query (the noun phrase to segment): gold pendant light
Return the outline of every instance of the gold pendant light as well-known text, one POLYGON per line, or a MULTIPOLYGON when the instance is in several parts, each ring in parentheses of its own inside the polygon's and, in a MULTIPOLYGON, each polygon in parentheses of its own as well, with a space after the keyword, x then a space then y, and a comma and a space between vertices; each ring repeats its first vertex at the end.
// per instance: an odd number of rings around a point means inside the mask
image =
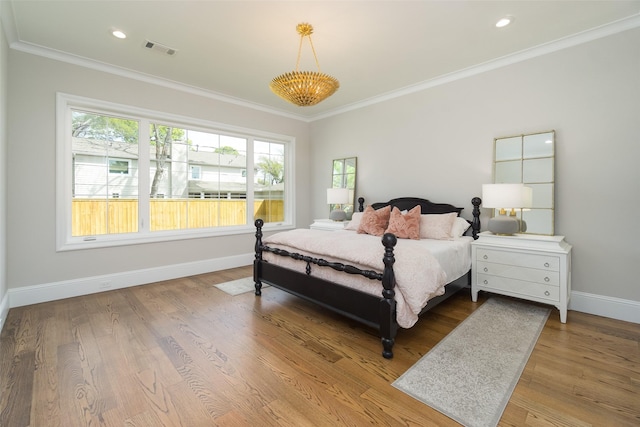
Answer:
POLYGON ((270 82, 270 89, 277 95, 287 101, 299 106, 310 106, 315 105, 332 95, 339 87, 339 83, 337 79, 321 72, 316 53, 311 38, 313 27, 307 23, 301 23, 297 25, 296 30, 301 35, 298 56, 295 71, 289 72, 276 77, 270 82), (304 37, 308 37, 318 70, 317 72, 311 71, 299 71, 299 66, 303 41, 304 37))

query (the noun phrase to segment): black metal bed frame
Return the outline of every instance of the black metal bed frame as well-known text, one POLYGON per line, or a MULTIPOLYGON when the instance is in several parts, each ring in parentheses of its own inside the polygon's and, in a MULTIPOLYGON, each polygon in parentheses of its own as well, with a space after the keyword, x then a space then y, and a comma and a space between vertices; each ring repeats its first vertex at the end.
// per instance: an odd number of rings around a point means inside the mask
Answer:
MULTIPOLYGON (((388 359, 393 357, 393 347, 398 328, 396 320, 395 281, 393 266, 395 262, 394 249, 397 242, 396 236, 390 233, 385 234, 381 240, 384 247, 384 269, 382 273, 370 270, 362 270, 351 265, 328 261, 267 246, 262 243, 262 228, 264 224, 263 219, 256 219, 256 233, 254 269, 255 295, 260 296, 263 282, 310 301, 379 330, 383 347, 382 356, 388 359), (383 287, 382 297, 369 294, 329 281, 310 275, 312 264, 351 274, 360 275, 373 280, 381 281, 383 287), (305 273, 275 265, 263 259, 263 251, 291 258, 306 263, 305 273)), ((431 202, 425 199, 410 197, 403 197, 380 203, 371 204, 375 210, 389 205, 404 210, 420 205, 422 214, 460 213, 463 209, 449 204, 431 202)), ((470 286, 470 270, 465 275, 446 285, 444 295, 432 298, 420 314, 424 313, 464 288, 470 286)), ((471 200, 473 207, 473 220, 470 228, 472 236, 476 240, 480 229, 480 198, 476 197, 471 200)), ((363 211, 364 199, 359 197, 359 211, 363 211)))

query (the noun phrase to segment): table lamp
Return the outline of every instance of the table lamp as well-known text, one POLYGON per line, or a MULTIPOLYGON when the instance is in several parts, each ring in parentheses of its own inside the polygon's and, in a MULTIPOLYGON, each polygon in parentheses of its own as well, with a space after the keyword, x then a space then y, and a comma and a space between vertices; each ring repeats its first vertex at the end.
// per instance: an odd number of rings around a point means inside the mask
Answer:
POLYGON ((349 203, 349 189, 345 188, 328 188, 327 191, 327 202, 333 209, 330 214, 330 219, 334 221, 344 221, 347 217, 346 212, 342 209, 342 205, 349 203))
POLYGON ((517 218, 515 209, 531 207, 532 199, 532 189, 521 184, 512 184, 500 183, 498 184, 483 184, 482 193, 482 206, 488 208, 499 209, 499 214, 490 219, 488 223, 488 229, 495 234, 502 235, 511 235, 521 230, 521 224, 519 219, 517 218), (508 214, 506 210, 510 210, 508 214))

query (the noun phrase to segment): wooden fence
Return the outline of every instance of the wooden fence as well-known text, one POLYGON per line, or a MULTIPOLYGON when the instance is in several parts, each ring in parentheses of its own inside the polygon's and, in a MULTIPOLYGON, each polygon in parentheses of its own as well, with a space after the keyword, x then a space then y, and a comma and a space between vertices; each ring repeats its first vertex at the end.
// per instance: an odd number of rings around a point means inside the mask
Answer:
MULTIPOLYGON (((246 200, 238 199, 150 199, 151 231, 220 227, 246 224, 246 200)), ((138 201, 134 199, 73 199, 72 204, 72 236, 89 236, 107 234, 129 233, 138 231, 138 201)), ((284 204, 282 200, 255 200, 254 205, 254 213, 253 218, 261 218, 266 222, 276 222, 284 220, 284 204)))

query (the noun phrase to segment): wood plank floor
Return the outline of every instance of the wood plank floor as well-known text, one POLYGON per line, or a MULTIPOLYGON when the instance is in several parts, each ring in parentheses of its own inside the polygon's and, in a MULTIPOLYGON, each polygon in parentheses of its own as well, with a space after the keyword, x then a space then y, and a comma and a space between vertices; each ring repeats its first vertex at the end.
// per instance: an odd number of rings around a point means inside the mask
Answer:
MULTIPOLYGON (((486 300, 486 294, 475 304, 465 290, 423 317, 413 329, 399 331, 393 360, 382 359, 380 342, 374 331, 271 287, 259 298, 250 293, 230 297, 212 285, 250 275, 250 266, 235 269, 47 303, 11 309, 0 339, 0 425, 6 427, 71 426, 358 426, 362 425, 445 426, 458 424, 392 387, 391 383, 486 300)), ((499 424, 503 426, 640 426, 640 325, 569 311, 568 324, 561 324, 554 308, 499 424)))

